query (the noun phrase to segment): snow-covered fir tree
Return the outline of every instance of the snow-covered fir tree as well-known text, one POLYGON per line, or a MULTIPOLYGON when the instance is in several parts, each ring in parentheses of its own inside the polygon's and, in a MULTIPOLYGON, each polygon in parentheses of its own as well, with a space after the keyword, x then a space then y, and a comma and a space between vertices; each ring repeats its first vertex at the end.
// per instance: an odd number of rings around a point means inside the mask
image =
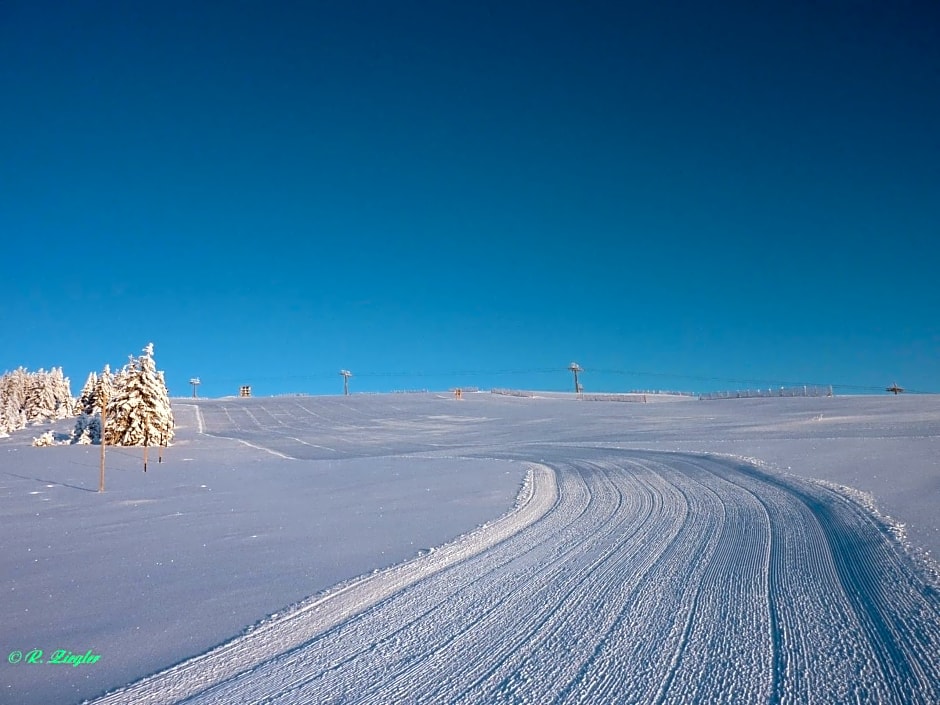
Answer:
POLYGON ((92 414, 86 414, 82 413, 77 417, 75 426, 72 433, 71 442, 79 444, 95 444, 100 443, 100 432, 101 424, 100 413, 92 414))
POLYGON ((52 368, 50 375, 50 383, 52 387, 55 401, 55 410, 58 418, 67 418, 71 416, 75 413, 75 401, 71 394, 70 379, 64 376, 62 367, 52 368))
POLYGON ((62 368, 54 368, 47 372, 41 369, 37 372, 30 375, 25 402, 25 409, 28 423, 40 423, 44 421, 66 418, 72 414, 73 401, 71 396, 68 379, 63 376, 62 368))
POLYGON ((104 401, 112 397, 114 386, 114 375, 110 369, 110 365, 106 364, 103 369, 102 373, 97 379, 94 394, 95 394, 94 401, 95 407, 99 412, 103 409, 104 401))
POLYGON ((47 373, 41 369, 36 373, 30 376, 30 382, 27 394, 26 407, 27 421, 31 423, 38 422, 55 416, 55 397, 47 381, 47 373))
POLYGON ((0 420, 0 429, 5 435, 25 427, 27 422, 26 409, 26 401, 31 383, 31 378, 24 368, 21 367, 13 371, 5 373, 0 379, 0 420))
POLYGON ((25 402, 29 385, 29 376, 25 369, 21 367, 16 370, 4 374, 0 379, 0 433, 6 435, 26 426, 25 402))
POLYGON ((95 395, 98 382, 98 376, 96 371, 90 372, 80 393, 76 405, 76 410, 81 414, 88 414, 93 413, 96 400, 95 395))
POLYGON ((152 343, 143 348, 143 355, 135 359, 131 357, 127 365, 115 376, 113 392, 107 402, 105 441, 108 445, 133 446, 166 446, 172 441, 175 425, 163 374, 157 371, 153 355, 152 343))
POLYGON ((0 433, 6 434, 25 427, 28 423, 37 423, 69 417, 73 412, 73 400, 71 396, 68 379, 64 375, 61 368, 54 368, 48 372, 41 370, 35 373, 30 373, 22 367, 0 376, 0 433))
POLYGON ((95 444, 100 443, 101 432, 101 411, 104 405, 104 401, 112 395, 113 376, 107 364, 100 375, 94 372, 90 372, 75 407, 79 414, 72 435, 72 443, 85 444, 95 444))

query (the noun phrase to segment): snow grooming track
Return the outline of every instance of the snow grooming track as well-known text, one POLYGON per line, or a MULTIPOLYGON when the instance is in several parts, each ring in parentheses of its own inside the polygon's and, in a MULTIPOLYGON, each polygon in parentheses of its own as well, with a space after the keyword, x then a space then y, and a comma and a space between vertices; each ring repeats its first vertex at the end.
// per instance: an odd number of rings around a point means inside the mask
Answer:
POLYGON ((260 623, 242 635, 201 655, 88 702, 97 705, 134 703, 140 705, 189 702, 201 692, 244 673, 250 673, 260 665, 303 644, 408 586, 500 543, 531 524, 548 512, 557 501, 558 495, 554 471, 544 465, 529 462, 526 479, 513 510, 504 516, 419 557, 332 588, 260 623))
POLYGON ((205 432, 205 425, 203 415, 198 405, 194 404, 186 404, 177 402, 174 406, 181 408, 187 408, 191 410, 194 415, 197 433, 202 434, 205 432))
POLYGON ((558 492, 546 467, 534 465, 533 490, 520 512, 537 502, 526 520, 510 513, 498 537, 488 534, 496 524, 419 559, 337 589, 206 654, 95 702, 104 703, 279 704, 334 703, 926 703, 940 703, 940 595, 884 523, 857 501, 822 484, 765 471, 742 460, 703 455, 567 447, 564 460, 552 460, 558 492))

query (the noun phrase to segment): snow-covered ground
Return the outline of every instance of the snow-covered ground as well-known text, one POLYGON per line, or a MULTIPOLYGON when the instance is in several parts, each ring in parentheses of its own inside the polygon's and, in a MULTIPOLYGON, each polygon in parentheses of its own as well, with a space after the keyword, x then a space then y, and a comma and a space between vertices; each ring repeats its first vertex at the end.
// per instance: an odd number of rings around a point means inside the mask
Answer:
POLYGON ((0 703, 70 703, 120 688, 101 703, 362 702, 940 702, 940 606, 935 573, 922 554, 940 552, 940 399, 931 396, 802 398, 634 403, 469 394, 461 402, 441 394, 176 400, 177 440, 161 465, 153 457, 144 475, 140 450, 108 449, 107 493, 98 494, 98 447, 32 448, 36 427, 0 440, 0 497, 4 654, 23 652, 23 662, 2 664, 0 703), (27 663, 30 652, 46 661, 56 649, 101 656, 92 664, 27 663))

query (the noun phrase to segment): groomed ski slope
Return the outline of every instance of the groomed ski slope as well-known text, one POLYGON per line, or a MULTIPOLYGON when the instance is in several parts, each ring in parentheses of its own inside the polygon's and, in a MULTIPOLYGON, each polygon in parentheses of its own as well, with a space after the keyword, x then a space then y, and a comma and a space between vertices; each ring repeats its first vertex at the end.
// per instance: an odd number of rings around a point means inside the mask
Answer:
MULTIPOLYGON (((697 453, 620 449, 591 445, 532 443, 523 448, 499 438, 490 448, 478 443, 461 451, 468 456, 532 461, 527 487, 515 512, 445 546, 399 566, 347 583, 277 616, 212 651, 94 701, 98 703, 534 703, 940 703, 940 599, 920 565, 914 562, 885 522, 858 501, 828 485, 770 471, 740 459, 697 453)), ((253 436, 248 426, 237 429, 245 442, 291 457, 288 430, 263 437, 260 420, 253 436)), ((295 438, 298 449, 325 454, 338 450, 295 438)), ((230 427, 205 417, 205 431, 234 435, 230 427)), ((217 416, 234 409, 205 408, 217 416)))

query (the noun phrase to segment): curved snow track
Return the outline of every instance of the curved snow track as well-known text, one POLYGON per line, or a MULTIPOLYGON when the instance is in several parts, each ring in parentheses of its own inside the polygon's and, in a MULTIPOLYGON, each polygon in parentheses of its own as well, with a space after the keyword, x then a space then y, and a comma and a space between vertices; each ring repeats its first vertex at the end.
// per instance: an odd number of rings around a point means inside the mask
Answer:
POLYGON ((457 703, 849 703, 940 703, 940 598, 886 527, 860 504, 820 484, 766 473, 742 461, 695 455, 580 449, 577 460, 533 468, 529 490, 516 512, 421 558, 345 585, 272 619, 217 649, 95 701, 99 703, 457 703))

